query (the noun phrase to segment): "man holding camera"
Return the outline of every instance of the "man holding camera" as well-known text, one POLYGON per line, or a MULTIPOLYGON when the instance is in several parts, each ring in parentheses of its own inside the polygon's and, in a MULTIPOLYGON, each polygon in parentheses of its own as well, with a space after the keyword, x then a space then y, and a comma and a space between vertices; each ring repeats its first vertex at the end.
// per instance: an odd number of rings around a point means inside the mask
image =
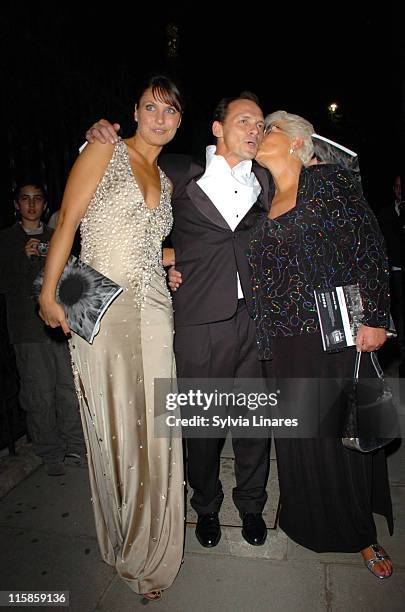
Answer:
POLYGON ((13 226, 0 232, 0 292, 6 295, 8 335, 14 349, 20 380, 20 403, 27 415, 27 428, 33 443, 35 453, 43 459, 48 474, 56 476, 65 474, 64 463, 85 465, 85 448, 67 341, 60 329, 54 330, 45 326, 37 313, 36 303, 33 294, 33 281, 44 265, 52 230, 42 223, 41 218, 47 207, 44 187, 35 183, 23 183, 16 189, 14 206, 19 219, 13 226))

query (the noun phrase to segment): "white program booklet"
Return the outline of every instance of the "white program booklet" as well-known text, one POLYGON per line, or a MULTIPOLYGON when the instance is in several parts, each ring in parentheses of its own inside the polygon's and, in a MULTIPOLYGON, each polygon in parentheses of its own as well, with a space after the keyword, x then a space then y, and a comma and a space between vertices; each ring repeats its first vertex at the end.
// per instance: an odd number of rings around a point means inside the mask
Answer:
MULTIPOLYGON (((358 285, 339 286, 329 289, 315 289, 314 292, 320 325, 323 347, 325 351, 332 352, 351 346, 355 345, 357 333, 358 329, 362 323, 363 315, 363 307, 361 295, 358 285)), ((390 327, 386 334, 390 337, 395 337, 397 334, 391 317, 390 327)))

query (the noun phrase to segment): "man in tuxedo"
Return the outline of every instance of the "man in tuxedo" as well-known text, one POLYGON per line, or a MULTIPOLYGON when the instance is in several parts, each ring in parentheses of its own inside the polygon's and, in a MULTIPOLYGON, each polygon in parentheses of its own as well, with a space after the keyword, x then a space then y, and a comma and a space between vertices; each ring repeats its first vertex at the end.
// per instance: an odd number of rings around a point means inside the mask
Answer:
MULTIPOLYGON (((164 155, 158 162, 172 181, 174 188, 172 199, 174 222, 171 238, 175 253, 176 271, 171 272, 171 286, 174 291, 175 333, 175 353, 179 378, 262 378, 262 371, 257 352, 254 322, 252 318, 253 304, 249 265, 246 254, 249 247, 249 232, 259 216, 268 209, 269 178, 265 170, 252 161, 263 136, 264 118, 256 97, 248 91, 238 97, 222 99, 215 110, 212 131, 216 139, 216 146, 207 147, 206 160, 202 162, 184 155, 164 155)), ((243 521, 242 535, 251 545, 262 545, 268 532, 261 513, 267 500, 266 488, 269 464, 269 438, 233 438, 236 485, 233 491, 233 500, 243 521)), ((204 547, 217 546, 221 536, 218 514, 223 498, 222 486, 219 477, 221 451, 225 438, 187 438, 187 469, 189 483, 194 491, 191 502, 198 515, 196 536, 204 547)), ((114 141, 116 135, 111 125, 103 120, 93 126, 86 135, 88 140, 114 141)))

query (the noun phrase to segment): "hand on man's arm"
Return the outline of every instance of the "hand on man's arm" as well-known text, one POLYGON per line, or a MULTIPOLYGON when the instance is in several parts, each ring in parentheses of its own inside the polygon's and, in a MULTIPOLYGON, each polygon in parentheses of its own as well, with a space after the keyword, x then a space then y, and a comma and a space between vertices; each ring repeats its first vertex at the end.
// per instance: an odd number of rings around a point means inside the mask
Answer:
POLYGON ((182 282, 182 276, 180 272, 175 269, 174 265, 169 268, 168 274, 169 278, 169 282, 168 283, 170 288, 174 293, 179 288, 182 282))

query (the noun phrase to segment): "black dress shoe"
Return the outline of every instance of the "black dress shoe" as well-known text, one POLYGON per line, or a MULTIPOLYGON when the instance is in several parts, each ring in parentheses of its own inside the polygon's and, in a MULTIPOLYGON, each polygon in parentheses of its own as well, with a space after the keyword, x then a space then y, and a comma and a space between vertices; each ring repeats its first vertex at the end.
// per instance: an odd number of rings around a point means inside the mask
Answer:
POLYGON ((221 538, 221 534, 220 525, 218 517, 218 513, 208 513, 206 514, 200 515, 199 514, 195 532, 198 540, 203 547, 213 547, 217 545, 221 538))
POLYGON ((247 513, 242 516, 243 524, 242 535, 245 540, 251 545, 256 546, 263 545, 267 537, 267 530, 266 525, 263 519, 261 514, 247 513))

